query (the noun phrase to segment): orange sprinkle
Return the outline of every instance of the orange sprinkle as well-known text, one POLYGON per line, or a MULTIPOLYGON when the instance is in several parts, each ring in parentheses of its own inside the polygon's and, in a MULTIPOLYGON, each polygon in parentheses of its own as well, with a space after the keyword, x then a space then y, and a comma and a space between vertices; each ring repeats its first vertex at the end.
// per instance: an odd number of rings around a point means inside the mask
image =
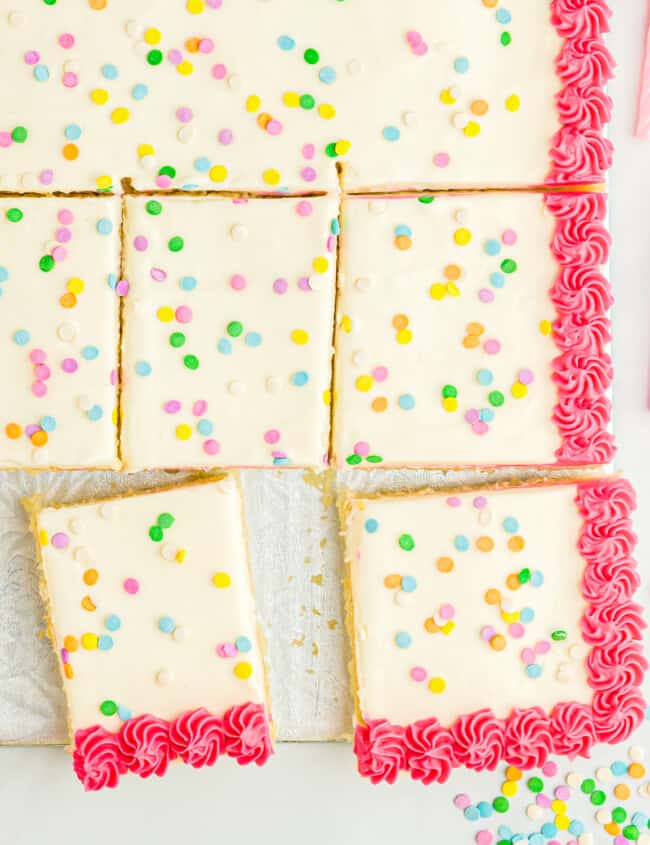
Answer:
POLYGON ((627 800, 631 794, 631 790, 625 783, 621 783, 616 785, 613 791, 616 798, 620 800, 627 800))
POLYGON ((96 606, 89 595, 82 597, 81 604, 81 608, 89 612, 92 612, 96 610, 96 606))
POLYGON ((517 573, 512 573, 506 578, 506 583, 507 587, 511 590, 516 590, 520 588, 521 584, 518 577, 517 573))
POLYGON ((409 324, 409 319, 406 315, 402 314, 398 314, 393 317, 392 324, 395 329, 399 331, 405 329, 409 324))
POLYGON ((42 430, 36 430, 31 436, 31 441, 33 445, 37 447, 41 447, 47 444, 48 440, 48 436, 46 432, 42 430))
POLYGON ((516 552, 523 550, 525 543, 524 538, 518 535, 516 535, 511 537, 508 541, 508 547, 511 551, 516 552))
POLYGON ((79 149, 76 145, 72 143, 68 143, 63 147, 62 152, 65 159, 69 161, 72 161, 78 158, 79 153, 79 149))
POLYGON ((78 649, 79 645, 77 638, 71 635, 67 635, 64 639, 63 645, 65 649, 69 652, 74 652, 78 649))
POLYGON ((478 116, 482 116, 487 113, 489 108, 488 103, 484 100, 480 99, 473 101, 470 107, 473 114, 478 116))
POLYGON ((383 397, 378 397, 373 400, 371 406, 373 411, 380 413, 386 411, 388 404, 387 399, 383 397))
POLYGON ((91 586, 97 583, 99 575, 96 569, 91 568, 85 571, 83 575, 83 580, 87 585, 91 586))
POLYGON ((612 821, 604 825, 604 828, 606 832, 613 836, 619 835, 621 828, 616 822, 612 821))
POLYGON ((478 336, 482 335, 485 331, 485 327, 480 323, 476 322, 472 322, 467 325, 467 334, 473 336, 478 336))
POLYGON ((70 292, 67 292, 61 296, 59 300, 60 305, 65 308, 72 308, 76 306, 77 302, 77 298, 75 294, 70 292))
POLYGON ((12 422, 7 424, 5 428, 5 432, 8 438, 13 439, 17 439, 21 436, 22 432, 21 427, 16 423, 12 422))
POLYGON ((67 663, 63 665, 63 670, 64 674, 67 679, 72 679, 74 676, 74 674, 72 666, 68 663, 67 663))
POLYGON ((424 627, 427 632, 431 633, 435 633, 440 631, 440 629, 433 618, 427 618, 424 623, 424 627))
POLYGON ((452 571, 454 567, 454 563, 452 559, 448 557, 440 557, 436 563, 437 568, 440 572, 447 573, 452 571))
POLYGON ((386 588, 391 589, 395 588, 400 587, 401 583, 401 576, 398 574, 392 574, 387 576, 384 580, 384 584, 386 588))
POLYGON ((498 0, 482 0, 484 6, 488 8, 493 8, 497 6, 498 2, 498 0))
POLYGON ((505 639, 501 634, 496 634, 490 639, 489 643, 492 648, 497 651, 501 651, 505 649, 506 645, 505 639))
POLYGON ((491 588, 486 591, 485 596, 485 600, 487 604, 491 605, 495 605, 500 603, 501 599, 501 595, 498 589, 491 588))
POLYGON ((268 125, 272 119, 271 115, 267 113, 260 113, 257 117, 257 122, 261 129, 265 129, 268 125))
POLYGON ((450 264, 445 267, 443 273, 445 277, 448 281, 456 281, 460 278, 461 274, 461 270, 459 266, 454 264, 450 264))
POLYGON ((514 766, 508 766, 505 773, 507 780, 512 781, 519 781, 522 777, 522 771, 514 766))
POLYGON ((636 779, 641 778, 645 775, 645 769, 641 763, 634 762, 629 765, 628 770, 629 776, 636 779))
POLYGON ((401 235, 395 238, 395 245, 399 250, 404 251, 410 249, 412 242, 410 237, 405 235, 401 235))
POLYGON ((91 9, 96 10, 102 10, 106 8, 107 4, 107 0, 89 0, 89 5, 91 9))
POLYGON ((479 337, 473 335, 469 335, 464 338, 463 343, 464 347, 469 349, 478 347, 480 343, 479 337))
POLYGON ((200 40, 197 36, 186 39, 185 46, 188 51, 192 53, 198 53, 199 50, 200 40))
POLYGON ((476 544, 479 551, 484 552, 489 552, 493 550, 494 546, 494 542, 492 538, 488 536, 482 536, 477 539, 476 544))

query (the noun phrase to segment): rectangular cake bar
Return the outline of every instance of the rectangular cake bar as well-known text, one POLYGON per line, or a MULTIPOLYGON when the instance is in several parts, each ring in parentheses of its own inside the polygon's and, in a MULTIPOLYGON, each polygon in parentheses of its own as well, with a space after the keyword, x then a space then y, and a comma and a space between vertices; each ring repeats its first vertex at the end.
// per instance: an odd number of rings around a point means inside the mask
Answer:
POLYGON ((38 509, 38 502, 29 503, 42 566, 49 632, 60 663, 68 708, 74 770, 87 790, 114 787, 127 771, 143 777, 164 775, 169 764, 176 759, 198 768, 227 755, 241 764, 263 764, 272 752, 270 711, 266 689, 263 647, 258 629, 248 563, 241 497, 235 477, 220 476, 125 497, 38 509))

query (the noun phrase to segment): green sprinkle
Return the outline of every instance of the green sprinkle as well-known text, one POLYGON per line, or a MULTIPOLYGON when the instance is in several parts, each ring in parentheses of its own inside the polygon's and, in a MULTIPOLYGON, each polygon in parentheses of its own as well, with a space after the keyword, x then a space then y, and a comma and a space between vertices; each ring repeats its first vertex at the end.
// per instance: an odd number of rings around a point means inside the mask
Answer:
POLYGON ((499 407, 503 405, 505 401, 505 396, 501 391, 495 390, 490 392, 488 396, 488 400, 491 405, 495 407, 499 407))
POLYGON ((624 837, 629 840, 637 840, 639 837, 639 831, 637 825, 628 825, 621 831, 624 837))
POLYGON ((581 787, 581 791, 585 794, 590 794, 594 791, 595 787, 595 781, 590 778, 583 780, 581 787))
POLYGON ((619 806, 620 807, 615 807, 612 811, 612 818, 615 822, 619 824, 625 821, 627 817, 627 813, 625 809, 619 806))
POLYGON ((161 214, 162 210, 162 205, 159 201, 155 200, 151 200, 146 203, 146 211, 151 215, 156 216, 161 214))
POLYGON ((305 110, 310 110, 314 108, 315 104, 315 99, 312 95, 308 94, 303 94, 300 98, 299 102, 301 107, 305 110))
POLYGON ((511 44, 512 40, 512 36, 509 32, 505 31, 506 32, 503 32, 500 38, 500 41, 503 46, 507 46, 511 44))
POLYGON ((382 462, 384 460, 381 456, 372 454, 374 455, 368 455, 365 460, 369 463, 372 463, 377 464, 382 462))
POLYGON ((568 635, 566 631, 561 629, 557 629, 551 633, 551 639, 555 641, 562 641, 566 640, 568 635))
POLYGON ((104 700, 100 706, 100 710, 104 716, 112 716, 116 714, 118 709, 117 704, 112 700, 104 700))
POLYGON ((318 51, 312 48, 308 48, 304 53, 304 58, 305 62, 311 65, 317 64, 320 58, 318 51))
POLYGON ((50 6, 52 6, 56 4, 57 0, 43 0, 44 4, 50 6))
POLYGON ((186 337, 183 333, 179 332, 175 332, 170 335, 169 340, 170 345, 174 348, 179 348, 183 346, 186 341, 186 337))
POLYGON ((421 196, 417 198, 419 202, 426 205, 431 204, 435 201, 433 196, 421 196))
POLYGON ((22 126, 17 126, 12 130, 11 136, 14 142, 19 143, 23 143, 27 140, 28 132, 26 128, 22 126))
POLYGON ((39 268, 44 272, 48 272, 52 270, 55 265, 54 258, 50 255, 45 255, 40 258, 39 263, 39 268))
POLYGON ((8 209, 6 213, 6 219, 10 222, 20 222, 23 218, 23 212, 17 208, 13 207, 8 209))
POLYGON ((173 180, 176 176, 176 169, 169 165, 165 165, 159 169, 158 175, 164 175, 168 176, 173 180))
POLYGON ((162 541, 163 537, 163 531, 161 527, 157 525, 150 527, 149 532, 149 536, 152 541, 157 542, 162 541))
POLYGON ((156 66, 161 64, 163 57, 163 55, 161 51, 157 49, 153 49, 148 52, 147 57, 147 62, 152 66, 156 66))
POLYGON ((457 388, 452 385, 448 384, 443 387, 442 392, 442 398, 457 398, 458 393, 457 388))
POLYGON ((538 777, 532 777, 528 779, 527 785, 530 791, 536 793, 541 793, 544 787, 542 779, 538 777))
POLYGON ((510 804, 507 798, 503 796, 499 796, 494 799, 493 803, 493 807, 496 812, 503 813, 507 812, 510 806, 510 804))
POLYGON ((184 356, 183 362, 186 368, 193 370, 197 370, 199 367, 199 361, 198 357, 192 354, 187 354, 189 355, 184 356))
POLYGON ((339 155, 336 151, 336 142, 332 142, 327 144, 325 148, 325 152, 328 157, 335 158, 339 155))
POLYGON ((509 274, 514 273, 517 269, 517 263, 512 259, 504 259, 501 264, 501 268, 504 273, 509 274))
POLYGON ((178 252, 182 250, 184 246, 184 241, 182 237, 178 236, 174 236, 169 240, 168 245, 169 250, 173 252, 178 252))
POLYGON ((524 584, 530 581, 531 576, 531 572, 529 568, 524 568, 519 572, 518 577, 520 584, 524 584))
POLYGON ((362 456, 355 454, 346 457, 346 464, 353 466, 360 464, 362 461, 362 456))
POLYGON ((410 534, 402 534, 399 538, 398 543, 401 548, 406 551, 410 551, 414 549, 415 544, 413 538, 410 534))
POLYGON ((227 327, 227 332, 230 337, 238 337, 242 334, 243 330, 243 324, 239 321, 231 321, 227 327))
POLYGON ((590 801, 594 805, 599 806, 605 803, 606 799, 606 795, 604 791, 600 790, 596 790, 591 793, 590 801))
POLYGON ((157 519, 157 525, 162 529, 166 529, 171 528, 175 521, 175 519, 169 512, 164 512, 159 515, 157 519))

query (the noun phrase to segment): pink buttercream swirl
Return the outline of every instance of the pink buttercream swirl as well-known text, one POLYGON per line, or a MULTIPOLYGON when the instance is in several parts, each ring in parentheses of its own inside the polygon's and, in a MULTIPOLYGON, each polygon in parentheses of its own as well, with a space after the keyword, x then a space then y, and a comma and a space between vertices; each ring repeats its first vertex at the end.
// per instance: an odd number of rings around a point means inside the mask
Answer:
POLYGON ((425 784, 436 782, 441 783, 447 780, 455 763, 452 739, 449 731, 441 726, 437 719, 431 718, 418 721, 407 726, 404 741, 406 752, 406 767, 409 771, 412 779, 420 781, 425 784))
POLYGON ((587 705, 572 701, 559 703, 552 710, 550 720, 550 727, 553 753, 568 757, 572 759, 577 756, 588 757, 590 749, 596 743, 596 734, 592 708, 587 705))
POLYGON ((383 782, 394 783, 400 772, 406 768, 405 729, 384 719, 368 720, 363 724, 356 727, 354 738, 354 752, 357 757, 359 774, 369 778, 374 785, 383 782))
POLYGON ((600 271, 600 266, 608 260, 611 238, 603 224, 606 213, 606 198, 599 194, 554 193, 545 196, 545 205, 557 221, 550 249, 561 268, 549 295, 558 313, 553 325, 554 340, 561 352, 553 361, 553 378, 558 394, 558 401, 553 413, 553 420, 563 441, 555 454, 560 465, 594 465, 610 462, 615 454, 614 438, 608 430, 611 414, 611 404, 607 396, 613 375, 611 360, 605 349, 610 337, 609 310, 613 303, 610 284, 600 271))
POLYGON ((455 758, 458 763, 474 770, 494 770, 504 755, 505 745, 505 726, 503 720, 497 719, 489 709, 483 709, 470 714, 461 716, 453 723, 450 729, 452 738, 455 758))
POLYGON ((263 705, 251 702, 231 708, 220 718, 202 708, 184 713, 171 722, 146 714, 130 719, 122 724, 118 732, 112 733, 98 725, 76 731, 74 739, 73 768, 86 790, 97 790, 103 787, 115 788, 122 774, 131 772, 145 778, 154 774, 164 776, 170 762, 178 758, 196 768, 213 764, 225 752, 242 764, 254 762, 261 766, 273 752, 268 721, 263 705))
POLYGON ((505 729, 505 748, 504 757, 505 761, 521 769, 539 768, 543 765, 553 748, 553 736, 551 732, 551 723, 549 717, 539 706, 525 709, 515 708, 507 719, 505 729))
POLYGON ((551 23, 564 41, 556 63, 556 70, 563 87, 557 96, 557 106, 561 127, 552 140, 551 157, 552 166, 547 178, 548 184, 589 183, 602 182, 612 162, 613 146, 603 135, 603 128, 611 118, 612 102, 602 88, 613 75, 615 62, 604 42, 604 36, 609 30, 610 8, 605 0, 551 0, 551 23))

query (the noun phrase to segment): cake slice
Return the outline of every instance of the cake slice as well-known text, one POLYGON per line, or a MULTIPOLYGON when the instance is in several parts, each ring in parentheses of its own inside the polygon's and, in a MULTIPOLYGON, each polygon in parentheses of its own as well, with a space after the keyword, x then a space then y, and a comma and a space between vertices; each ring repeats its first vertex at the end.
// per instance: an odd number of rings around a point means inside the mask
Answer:
POLYGON ((43 593, 47 606, 49 631, 61 668, 68 709, 74 770, 87 791, 116 786, 125 773, 164 776, 169 764, 177 759, 196 768, 213 764, 221 757, 231 757, 241 764, 264 764, 272 752, 271 719, 266 687, 263 648, 258 628, 247 556, 241 498, 235 477, 222 476, 119 498, 39 509, 36 502, 29 503, 43 572, 43 593))
POLYGON ((360 773, 374 781, 394 781, 402 770, 424 783, 445 781, 453 767, 462 766, 475 770, 494 769, 501 760, 523 769, 541 766, 549 754, 587 756, 594 742, 620 743, 642 722, 646 707, 640 690, 647 664, 642 652, 643 609, 631 599, 640 581, 633 556, 636 539, 630 522, 636 499, 630 485, 621 478, 607 477, 575 482, 437 492, 375 497, 350 496, 343 501, 349 620, 354 652, 353 681, 356 709, 355 749, 360 773))

